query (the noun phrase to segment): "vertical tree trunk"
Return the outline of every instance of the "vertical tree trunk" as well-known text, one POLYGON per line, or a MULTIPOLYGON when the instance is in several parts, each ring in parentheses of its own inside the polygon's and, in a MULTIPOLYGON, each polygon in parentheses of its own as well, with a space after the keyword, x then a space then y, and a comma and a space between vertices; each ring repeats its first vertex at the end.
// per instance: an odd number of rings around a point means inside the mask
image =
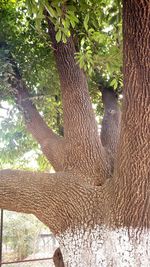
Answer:
POLYGON ((148 188, 149 188, 149 170, 150 162, 148 142, 149 138, 149 127, 150 109, 149 102, 150 98, 149 77, 149 69, 150 63, 149 58, 150 30, 149 26, 150 18, 150 8, 149 1, 123 0, 123 24, 124 46, 124 101, 119 150, 117 161, 116 176, 117 177, 115 187, 117 191, 117 202, 116 206, 118 211, 117 219, 121 225, 138 229, 150 228, 150 196, 148 188))
POLYGON ((118 98, 116 92, 110 87, 105 87, 107 86, 100 88, 100 90, 102 94, 102 100, 104 107, 104 114, 102 122, 101 135, 101 141, 107 153, 110 158, 111 164, 111 170, 112 174, 114 170, 114 163, 116 158, 117 152, 118 143, 120 134, 120 127, 121 113, 118 102, 118 98))
POLYGON ((54 51, 54 54, 59 75, 60 79, 60 84, 62 96, 63 111, 64 131, 64 136, 66 152, 66 157, 64 161, 64 170, 77 170, 81 173, 86 177, 89 177, 88 182, 92 184, 102 185, 111 175, 110 168, 110 163, 107 159, 105 151, 102 146, 101 141, 99 137, 96 119, 93 111, 90 97, 88 89, 88 85, 86 76, 84 72, 80 68, 75 59, 75 55, 76 51, 72 36, 68 38, 66 43, 61 42, 57 43, 55 36, 56 34, 53 24, 47 14, 46 18, 48 22, 48 27, 49 33, 54 51))

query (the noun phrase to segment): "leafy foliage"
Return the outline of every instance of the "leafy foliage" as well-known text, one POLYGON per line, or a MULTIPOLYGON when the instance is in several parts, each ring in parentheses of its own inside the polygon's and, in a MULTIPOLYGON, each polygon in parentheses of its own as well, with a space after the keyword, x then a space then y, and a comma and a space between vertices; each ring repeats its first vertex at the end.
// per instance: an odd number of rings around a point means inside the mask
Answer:
POLYGON ((34 14, 36 23, 42 22, 44 9, 46 10, 51 20, 55 24, 56 36, 57 42, 63 41, 65 43, 68 37, 73 33, 75 37, 78 36, 77 44, 79 51, 76 56, 77 60, 81 67, 91 75, 95 68, 101 69, 110 75, 120 71, 120 68, 122 64, 121 54, 122 44, 122 37, 121 30, 122 32, 121 15, 121 4, 119 0, 114 1, 110 0, 102 0, 98 1, 92 0, 85 0, 79 1, 75 0, 69 1, 55 1, 57 0, 50 1, 44 0, 46 1, 37 0, 39 1, 34 1, 26 0, 29 7, 31 14, 34 14))
POLYGON ((11 93, 11 88, 8 86, 7 79, 11 72, 11 67, 7 60, 8 53, 11 53, 16 62, 20 73, 29 90, 32 99, 40 113, 45 119, 49 126, 60 135, 62 124, 62 110, 59 86, 59 80, 53 56, 53 52, 47 31, 47 25, 44 14, 46 12, 55 26, 57 42, 66 42, 72 33, 77 51, 75 57, 80 66, 87 73, 90 91, 94 106, 99 122, 101 121, 102 110, 101 95, 98 89, 98 84, 100 77, 106 83, 112 86, 116 89, 122 87, 122 54, 121 13, 121 5, 120 0, 84 0, 80 1, 76 0, 61 1, 57 0, 19 0, 21 1, 9 0, 6 1, 0 0, 0 17, 1 23, 0 40, 0 151, 1 155, 0 162, 1 165, 12 164, 16 168, 23 165, 27 168, 32 168, 28 165, 29 161, 25 156, 27 152, 32 151, 36 155, 36 167, 43 170, 49 168, 47 162, 43 157, 37 144, 26 130, 20 113, 15 103, 11 93))
MULTIPOLYGON (((46 232, 46 233, 50 235, 50 233, 48 228, 46 227, 38 220, 32 215, 21 214, 13 212, 5 211, 4 212, 4 217, 3 224, 4 222, 3 231, 3 261, 10 261, 23 260, 27 257, 39 252, 39 248, 40 246, 40 250, 49 249, 49 246, 45 247, 43 246, 45 242, 40 242, 42 241, 41 234, 46 232)), ((46 241, 50 240, 50 236, 49 235, 49 239, 46 241)), ((51 251, 47 252, 52 253, 51 251)), ((45 251, 45 255, 46 253, 47 251, 45 251)), ((15 265, 18 266, 18 264, 15 265)))

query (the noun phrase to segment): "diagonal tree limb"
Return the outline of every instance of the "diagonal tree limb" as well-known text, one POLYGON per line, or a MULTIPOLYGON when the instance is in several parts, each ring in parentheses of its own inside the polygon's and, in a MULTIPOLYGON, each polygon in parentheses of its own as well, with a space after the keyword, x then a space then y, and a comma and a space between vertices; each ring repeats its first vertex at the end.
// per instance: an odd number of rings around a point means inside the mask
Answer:
POLYGON ((98 195, 95 187, 86 186, 83 184, 79 183, 80 177, 78 177, 78 182, 76 175, 69 173, 58 173, 54 174, 44 173, 39 173, 15 170, 0 170, 0 208, 14 211, 34 214, 36 216, 53 231, 54 235, 62 233, 67 229, 71 227, 75 227, 79 224, 85 222, 87 217, 92 221, 94 217, 92 216, 97 216, 98 220, 103 220, 102 209, 100 210, 97 206, 98 201, 104 201, 104 194, 100 191, 98 195), (96 209, 98 208, 96 213, 96 209))
MULTIPOLYGON (((63 139, 52 131, 47 125, 42 117, 37 110, 35 106, 29 98, 28 99, 29 95, 25 85, 22 80, 18 80, 17 83, 14 88, 14 93, 16 100, 17 103, 19 107, 23 113, 27 130, 28 130, 40 145, 42 150, 42 151, 47 158, 48 160, 53 166, 56 171, 61 171, 63 167, 62 165, 63 159, 63 139)), ((12 83, 12 87, 13 89, 13 85, 12 83)))
POLYGON ((40 145, 42 150, 44 154, 47 158, 49 162, 53 165, 54 169, 58 171, 61 171, 63 167, 62 165, 63 161, 63 140, 49 128, 42 117, 39 113, 32 101, 29 94, 28 90, 23 80, 22 79, 19 69, 11 53, 10 52, 8 56, 7 54, 7 61, 10 65, 11 63, 12 71, 12 72, 8 74, 9 79, 7 80, 11 87, 11 91, 13 95, 14 96, 19 109, 21 110, 24 116, 26 127, 27 129, 32 135, 40 145))

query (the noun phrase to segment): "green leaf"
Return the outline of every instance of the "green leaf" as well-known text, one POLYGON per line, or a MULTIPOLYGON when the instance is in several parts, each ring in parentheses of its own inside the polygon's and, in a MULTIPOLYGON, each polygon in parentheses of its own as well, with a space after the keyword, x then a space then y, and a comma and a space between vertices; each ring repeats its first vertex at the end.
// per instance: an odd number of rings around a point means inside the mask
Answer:
POLYGON ((66 43, 67 41, 66 35, 63 33, 62 35, 62 39, 63 43, 66 43))
POLYGON ((75 28, 75 24, 76 25, 74 21, 75 20, 70 20, 70 21, 72 28, 75 28))
POLYGON ((49 5, 47 4, 45 4, 45 7, 47 11, 51 17, 57 17, 56 11, 49 5))
POLYGON ((61 41, 62 33, 60 30, 56 33, 56 41, 59 42, 61 41))
POLYGON ((114 87, 115 90, 118 86, 118 83, 116 79, 113 79, 110 84, 110 85, 114 87))
POLYGON ((82 38, 81 41, 81 46, 82 48, 85 42, 85 38, 82 38))
POLYGON ((83 21, 85 29, 88 30, 88 25, 89 19, 89 15, 88 13, 85 17, 84 22, 83 21))
POLYGON ((68 29, 70 25, 70 21, 67 19, 63 20, 65 19, 62 19, 62 23, 64 27, 68 29))

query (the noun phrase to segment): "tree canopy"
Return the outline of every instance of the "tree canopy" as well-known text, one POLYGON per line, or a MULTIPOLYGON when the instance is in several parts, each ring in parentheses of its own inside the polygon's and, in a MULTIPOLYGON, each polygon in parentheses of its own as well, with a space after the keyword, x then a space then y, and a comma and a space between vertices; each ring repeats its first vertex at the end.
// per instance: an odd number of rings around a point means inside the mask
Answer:
POLYGON ((30 168, 27 163, 29 160, 23 155, 27 152, 36 150, 36 156, 37 164, 34 166, 43 170, 50 167, 41 153, 37 144, 25 129, 24 122, 16 104, 8 82, 10 75, 13 75, 12 67, 9 59, 11 55, 24 81, 27 86, 32 100, 50 127, 61 136, 62 132, 62 109, 60 93, 60 85, 52 49, 51 42, 47 33, 47 23, 43 14, 47 11, 55 25, 56 35, 57 42, 66 42, 66 38, 73 34, 77 51, 75 57, 81 68, 83 68, 87 75, 93 106, 97 115, 98 122, 101 123, 103 108, 99 86, 111 86, 120 93, 122 86, 122 38, 121 29, 122 25, 121 16, 121 2, 117 0, 115 1, 108 0, 106 1, 13 1, 0 1, 0 8, 1 29, 0 38, 0 79, 1 77, 0 88, 1 132, 0 136, 1 150, 1 155, 0 164, 8 163, 18 167, 27 164, 26 168, 30 168), (65 7, 67 4, 67 12, 65 7))

